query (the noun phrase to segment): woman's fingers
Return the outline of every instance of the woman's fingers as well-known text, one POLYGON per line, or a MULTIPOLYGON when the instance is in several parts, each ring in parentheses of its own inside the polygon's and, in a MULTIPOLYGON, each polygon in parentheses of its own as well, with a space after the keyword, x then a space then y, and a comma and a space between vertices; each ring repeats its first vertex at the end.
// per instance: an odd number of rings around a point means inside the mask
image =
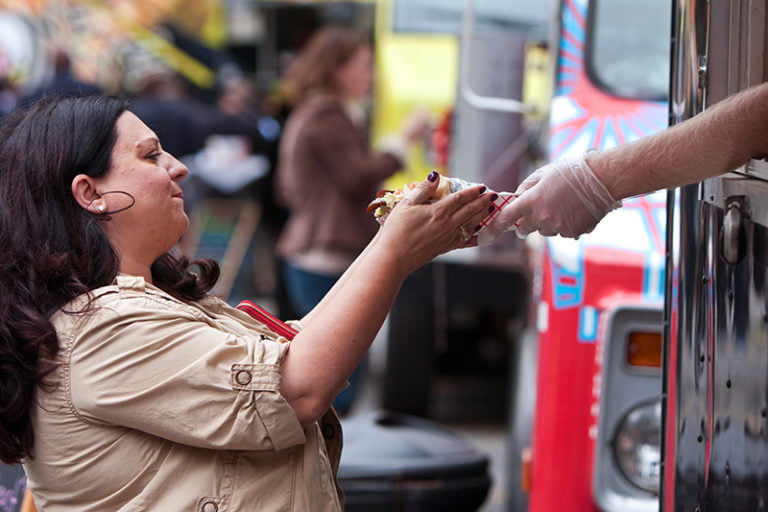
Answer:
POLYGON ((408 248, 416 253, 432 253, 427 259, 444 252, 459 248, 477 245, 478 228, 494 207, 491 194, 485 194, 486 186, 479 185, 455 192, 437 201, 430 202, 430 197, 434 195, 437 187, 437 179, 432 182, 431 177, 420 183, 407 195, 393 211, 384 227, 387 233, 387 237, 392 236, 404 240, 409 240, 408 248))
POLYGON ((493 203, 485 193, 487 189, 485 186, 475 186, 450 194, 448 197, 437 203, 437 207, 439 212, 444 215, 453 217, 461 224, 463 224, 471 219, 479 216, 478 222, 482 220, 489 212, 489 208, 493 203))
POLYGON ((497 196, 493 194, 486 194, 484 185, 455 193, 445 199, 442 205, 436 205, 442 209, 437 214, 446 218, 450 227, 457 226, 455 231, 457 243, 453 245, 451 249, 476 246, 478 242, 477 236, 483 222, 495 208, 493 201, 497 196))
POLYGON ((414 204, 424 204, 437 190, 439 174, 435 171, 433 171, 404 197, 401 202, 404 201, 414 204))
MULTIPOLYGON (((454 229, 458 237, 465 239, 474 238, 479 225, 492 209, 492 202, 487 195, 484 199, 480 199, 486 190, 486 186, 478 185, 451 194, 429 206, 433 212, 431 223, 442 224, 445 229, 454 229)), ((432 175, 412 189, 401 202, 405 202, 406 208, 416 205, 426 206, 437 187, 437 180, 431 181, 432 175)))

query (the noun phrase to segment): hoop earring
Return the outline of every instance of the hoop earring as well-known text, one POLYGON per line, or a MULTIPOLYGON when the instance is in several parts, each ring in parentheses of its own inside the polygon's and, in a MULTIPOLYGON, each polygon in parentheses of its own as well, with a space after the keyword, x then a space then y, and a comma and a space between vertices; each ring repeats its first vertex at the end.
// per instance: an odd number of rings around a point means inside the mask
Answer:
POLYGON ((107 191, 99 194, 92 200, 94 201, 100 199, 105 195, 110 194, 122 194, 126 196, 130 199, 130 203, 123 207, 110 211, 105 211, 106 208, 104 204, 102 203, 97 206, 97 210, 104 216, 113 215, 124 211, 132 207, 137 202, 134 196, 127 192, 118 190, 113 191, 107 191))

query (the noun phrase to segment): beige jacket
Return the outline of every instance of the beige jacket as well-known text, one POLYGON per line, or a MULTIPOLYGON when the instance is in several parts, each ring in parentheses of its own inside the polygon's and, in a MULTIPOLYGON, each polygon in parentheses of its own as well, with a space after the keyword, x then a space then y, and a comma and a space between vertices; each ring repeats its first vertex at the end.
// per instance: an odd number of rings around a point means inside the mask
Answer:
MULTIPOLYGON (((335 479, 341 448, 341 429, 332 411, 311 428, 302 429, 293 410, 280 393, 280 364, 290 345, 244 313, 212 297, 193 304, 183 303, 137 277, 119 276, 114 285, 94 290, 96 309, 89 314, 56 314, 53 320, 59 334, 61 366, 50 376, 57 385, 53 391, 39 391, 32 411, 35 433, 34 458, 24 463, 35 501, 41 511, 191 511, 212 512, 241 511, 342 511, 342 497, 335 479)), ((77 312, 86 301, 81 297, 66 309, 77 312)))

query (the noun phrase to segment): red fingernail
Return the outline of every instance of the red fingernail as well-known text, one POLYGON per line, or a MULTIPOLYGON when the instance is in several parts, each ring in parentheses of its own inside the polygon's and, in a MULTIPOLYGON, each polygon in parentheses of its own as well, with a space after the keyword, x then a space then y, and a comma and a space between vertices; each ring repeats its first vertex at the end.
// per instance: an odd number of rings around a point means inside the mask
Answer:
POLYGON ((433 170, 428 176, 427 178, 430 182, 434 182, 438 177, 438 172, 433 170))
POLYGON ((494 211, 496 209, 495 205, 491 205, 488 207, 488 211, 489 213, 494 211))
POLYGON ((488 187, 484 186, 480 189, 480 194, 482 194, 486 192, 488 187))
POLYGON ((494 201, 499 198, 498 194, 495 193, 491 195, 490 198, 491 201, 494 201))

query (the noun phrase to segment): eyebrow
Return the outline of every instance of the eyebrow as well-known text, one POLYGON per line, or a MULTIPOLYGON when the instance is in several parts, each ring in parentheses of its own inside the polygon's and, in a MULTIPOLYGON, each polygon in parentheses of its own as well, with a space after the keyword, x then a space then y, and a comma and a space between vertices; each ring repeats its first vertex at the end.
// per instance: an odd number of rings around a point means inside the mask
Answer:
POLYGON ((157 145, 155 146, 160 146, 159 138, 155 136, 149 136, 140 140, 135 143, 134 147, 141 149, 145 147, 150 144, 157 145))

